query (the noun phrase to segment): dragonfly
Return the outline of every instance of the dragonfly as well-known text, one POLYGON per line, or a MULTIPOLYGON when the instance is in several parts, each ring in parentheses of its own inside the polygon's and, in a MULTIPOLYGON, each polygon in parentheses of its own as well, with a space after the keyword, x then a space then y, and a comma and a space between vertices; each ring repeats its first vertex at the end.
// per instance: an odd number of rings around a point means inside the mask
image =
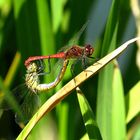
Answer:
MULTIPOLYGON (((38 60, 49 59, 56 58, 66 60, 74 59, 78 59, 82 60, 82 66, 86 66, 85 65, 86 58, 94 58, 90 56, 92 55, 94 51, 94 47, 93 49, 92 45, 88 44, 84 45, 85 46, 73 45, 74 43, 72 45, 67 47, 63 47, 59 53, 45 56, 32 56, 27 59, 24 64, 26 67, 27 68, 29 64, 33 61, 38 60)), ((78 33, 75 38, 75 40, 79 40, 80 37, 83 32, 87 26, 88 22, 88 20, 82 27, 78 33)), ((49 64, 50 66, 50 63, 49 64)))
MULTIPOLYGON (((62 69, 59 73, 59 74, 56 79, 56 81, 50 85, 43 84, 42 86, 37 86, 35 85, 38 89, 39 90, 41 91, 43 87, 43 90, 48 90, 49 87, 47 86, 54 87, 61 81, 61 80, 65 73, 66 69, 67 65, 68 67, 69 60, 73 59, 77 59, 76 60, 71 66, 71 72, 73 76, 74 74, 73 70, 75 65, 77 62, 77 61, 81 60, 82 61, 82 65, 83 69, 85 69, 87 65, 86 64, 87 58, 93 58, 92 55, 94 51, 94 49, 90 44, 86 44, 86 45, 82 47, 78 45, 74 45, 69 48, 65 51, 64 52, 60 52, 56 54, 44 56, 34 56, 30 57, 26 60, 24 64, 25 64, 26 68, 28 68, 31 62, 33 62, 37 60, 43 60, 48 59, 48 60, 52 59, 53 58, 57 58, 62 60, 62 66, 61 70, 62 69), (59 76, 60 75, 62 76, 59 76)), ((48 64, 51 70, 51 65, 49 60, 48 62, 48 64)), ((29 81, 27 84, 28 85, 29 81)), ((29 85, 28 88, 30 85, 29 83, 29 85)))
MULTIPOLYGON (((39 82, 34 82, 35 84, 31 84, 33 83, 33 81, 37 81, 33 78, 29 80, 29 82, 26 82, 28 87, 29 88, 33 91, 35 90, 33 89, 40 91, 45 90, 49 90, 47 89, 52 88, 56 86, 61 80, 64 75, 65 72, 69 62, 69 60, 73 60, 73 59, 77 60, 71 65, 71 72, 73 75, 73 70, 76 63, 80 60, 82 61, 82 66, 84 70, 86 67, 86 63, 88 58, 93 58, 92 55, 94 51, 94 49, 91 44, 87 44, 83 46, 76 45, 72 45, 67 47, 63 47, 60 52, 59 52, 55 54, 43 56, 32 56, 25 60, 24 64, 27 69, 28 69, 31 63, 38 60, 44 60, 48 59, 48 63, 50 71, 52 68, 51 69, 50 59, 56 58, 59 59, 63 60, 60 62, 62 63, 60 67, 61 67, 60 71, 58 75, 54 81, 55 82, 53 82, 49 84, 44 84, 38 85, 39 82), (30 80, 32 81, 31 83, 30 80)), ((88 22, 86 22, 82 27, 78 33, 76 37, 78 38, 76 39, 77 41, 87 26, 88 22)), ((48 73, 50 73, 49 71, 48 73)))
POLYGON ((34 56, 30 57, 26 60, 24 64, 26 67, 27 68, 28 66, 32 61, 45 59, 58 58, 66 60, 73 59, 81 59, 83 63, 84 64, 87 57, 89 58, 93 58, 90 56, 93 54, 94 50, 94 48, 89 44, 88 44, 83 47, 76 45, 74 45, 65 51, 64 52, 60 52, 56 54, 44 56, 34 56))
MULTIPOLYGON (((16 92, 18 92, 18 96, 20 96, 20 108, 22 112, 22 118, 20 115, 16 114, 16 122, 18 123, 20 122, 27 123, 40 106, 40 101, 37 93, 38 93, 41 91, 48 91, 48 90, 53 88, 58 85, 59 81, 60 82, 64 75, 68 65, 70 59, 82 60, 82 65, 86 66, 85 65, 86 59, 88 58, 92 58, 91 55, 93 54, 94 50, 94 49, 90 44, 86 44, 86 45, 82 47, 78 45, 73 45, 65 50, 66 51, 62 51, 56 54, 44 56, 33 56, 28 58, 24 63, 26 67, 25 81, 24 88, 21 84, 21 87, 17 88, 16 92), (50 71, 46 73, 45 71, 44 73, 45 68, 42 65, 43 62, 47 59, 48 61, 49 69, 51 69, 51 65, 50 60, 53 58, 61 59, 62 60, 62 64, 58 73, 58 74, 54 80, 55 81, 53 81, 49 83, 41 83, 40 81, 40 77, 41 75, 45 75, 50 73, 50 71), (39 64, 35 63, 38 62, 39 62, 39 64)), ((85 26, 84 26, 80 32, 80 33, 84 30, 85 26)), ((74 62, 73 65, 71 66, 74 66, 74 62)))

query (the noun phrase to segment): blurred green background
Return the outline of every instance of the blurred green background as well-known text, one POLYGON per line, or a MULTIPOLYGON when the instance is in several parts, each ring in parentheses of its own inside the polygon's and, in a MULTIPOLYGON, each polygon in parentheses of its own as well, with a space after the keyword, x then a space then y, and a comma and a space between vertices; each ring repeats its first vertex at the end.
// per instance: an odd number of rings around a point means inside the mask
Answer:
MULTIPOLYGON (((138 36, 139 32, 139 19, 133 15, 135 9, 139 8, 136 0, 132 1, 124 0, 111 1, 91 0, 82 1, 78 0, 0 0, 0 104, 2 103, 7 93, 24 82, 26 70, 24 62, 29 56, 54 54, 62 47, 67 45, 86 22, 89 21, 86 30, 78 41, 79 45, 90 44, 94 46, 95 51, 93 55, 96 58, 101 58, 131 38, 138 36)), ((108 65, 98 74, 88 80, 80 87, 84 94, 84 99, 87 99, 86 105, 92 107, 88 111, 92 112, 94 117, 90 117, 92 126, 96 121, 102 139, 107 140, 133 139, 136 140, 140 139, 140 118, 139 114, 140 108, 140 68, 138 62, 140 58, 137 45, 133 44, 118 58, 119 67, 115 62, 108 65)), ((53 110, 39 121, 27 139, 54 140, 70 140, 100 138, 95 134, 99 133, 95 131, 93 127, 87 127, 84 116, 81 112, 84 107, 79 106, 80 101, 75 91, 64 100, 53 110)), ((14 139, 18 136, 22 129, 16 123, 14 117, 14 112, 10 110, 6 111, 2 109, 0 111, 0 139, 14 139)), ((72 78, 69 67, 62 81, 56 88, 51 90, 46 94, 40 95, 42 103, 72 78)), ((48 79, 44 76, 43 82, 47 82, 48 79)), ((77 71, 82 70, 77 68, 77 71)), ((56 61, 52 62, 55 64, 56 61)))

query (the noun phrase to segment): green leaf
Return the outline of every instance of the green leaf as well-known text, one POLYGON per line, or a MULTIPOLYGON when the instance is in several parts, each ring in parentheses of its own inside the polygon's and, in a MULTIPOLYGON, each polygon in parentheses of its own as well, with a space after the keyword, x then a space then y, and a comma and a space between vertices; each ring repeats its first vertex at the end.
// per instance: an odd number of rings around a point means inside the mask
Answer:
MULTIPOLYGON (((113 66, 114 65, 110 64, 104 68, 99 74, 98 89, 97 107, 97 121, 103 137, 103 139, 107 140, 113 138, 111 137, 112 133, 110 131, 112 130, 111 123, 112 118, 111 114, 112 108, 112 94, 113 96, 111 84, 113 83, 113 66)), ((114 49, 116 44, 115 38, 116 39, 117 30, 116 30, 113 37, 112 42, 110 46, 114 46, 114 49)), ((108 48, 109 50, 109 47, 108 48)))
MULTIPOLYGON (((114 28, 115 30, 117 23, 118 25, 118 16, 119 10, 118 12, 119 4, 119 0, 117 1, 113 0, 112 4, 108 18, 105 30, 104 38, 102 46, 101 55, 102 56, 103 56, 107 54, 108 51, 109 53, 109 47, 111 47, 110 43, 111 43, 113 32, 114 34, 114 28)), ((110 50, 111 52, 111 49, 110 50)))
POLYGON ((117 139, 115 140, 121 139, 125 139, 126 134, 125 117, 125 110, 124 95, 123 86, 122 77, 119 69, 117 64, 116 63, 113 76, 112 91, 112 116, 111 114, 112 118, 112 137, 114 140, 117 139))
POLYGON ((125 127, 125 115, 123 91, 122 81, 120 73, 118 68, 117 68, 114 64, 115 70, 111 64, 105 68, 100 75, 100 79, 99 84, 103 86, 101 87, 100 85, 98 92, 98 97, 97 116, 97 121, 101 130, 102 136, 103 134, 103 139, 107 140, 116 139, 124 139, 125 137, 126 128, 125 127))
POLYGON ((40 41, 41 51, 43 55, 46 55, 47 53, 49 54, 53 54, 55 52, 55 48, 53 32, 51 22, 49 7, 48 2, 46 0, 42 0, 40 1, 36 0, 36 5, 38 22, 40 41))
POLYGON ((16 28, 17 40, 18 47, 21 52, 22 56, 22 62, 29 57, 29 56, 34 54, 34 55, 40 52, 39 45, 40 47, 40 38, 38 32, 38 25, 36 7, 35 2, 33 0, 27 1, 22 0, 18 1, 19 0, 13 0, 14 12, 14 16, 16 24, 16 28))
POLYGON ((63 15, 64 11, 63 13, 64 7, 64 0, 56 0, 58 1, 54 0, 51 0, 51 6, 52 14, 53 28, 54 33, 56 33, 60 27, 62 21, 63 15))
POLYGON ((64 102, 65 103, 61 103, 57 108, 57 114, 59 115, 58 119, 59 117, 59 123, 58 128, 59 132, 58 139, 61 140, 66 140, 68 136, 68 121, 69 115, 68 117, 69 111, 69 104, 64 102))
POLYGON ((126 104, 127 112, 126 110, 127 114, 126 121, 128 124, 140 111, 140 81, 135 85, 134 86, 129 92, 126 97, 126 104))
MULTIPOLYGON (((123 90, 121 78, 119 71, 114 64, 109 64, 109 65, 105 67, 106 68, 102 70, 99 75, 98 90, 97 109, 97 120, 103 139, 106 140, 124 139, 125 137, 125 114, 124 105, 123 94, 123 90), (118 109, 118 105, 120 106, 118 109), (121 113, 118 112, 121 111, 121 113), (119 130, 118 128, 119 126, 119 130)), ((114 48, 116 47, 116 43, 117 31, 118 26, 116 25, 112 39, 112 40, 109 47, 107 52, 109 52, 114 48)))
POLYGON ((95 119, 93 112, 88 102, 82 93, 82 92, 78 87, 77 90, 77 95, 80 107, 80 108, 84 122, 87 132, 87 133, 89 137, 89 139, 100 140, 102 139, 101 136, 100 132, 95 119))

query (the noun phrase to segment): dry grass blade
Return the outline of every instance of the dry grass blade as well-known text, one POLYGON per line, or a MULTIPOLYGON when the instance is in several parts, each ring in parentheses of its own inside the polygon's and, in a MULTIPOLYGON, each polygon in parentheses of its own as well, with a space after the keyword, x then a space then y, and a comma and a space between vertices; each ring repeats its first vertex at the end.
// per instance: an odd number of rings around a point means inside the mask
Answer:
POLYGON ((77 87, 87 79, 92 76, 96 73, 112 60, 118 56, 120 54, 126 49, 128 45, 138 40, 140 40, 140 37, 138 37, 133 39, 132 39, 128 41, 115 50, 98 61, 91 66, 86 69, 86 70, 82 72, 68 83, 61 89, 55 94, 47 100, 33 117, 23 130, 19 135, 17 139, 18 140, 23 140, 28 136, 32 129, 35 125, 43 116, 44 115, 54 108, 57 104, 67 96, 77 87))

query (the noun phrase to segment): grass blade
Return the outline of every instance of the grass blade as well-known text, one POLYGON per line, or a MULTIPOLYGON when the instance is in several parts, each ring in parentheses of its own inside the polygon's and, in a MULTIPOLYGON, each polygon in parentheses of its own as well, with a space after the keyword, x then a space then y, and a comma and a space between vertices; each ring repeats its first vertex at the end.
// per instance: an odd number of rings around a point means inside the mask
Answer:
POLYGON ((89 104, 88 103, 88 102, 84 96, 82 92, 79 88, 76 88, 78 100, 79 102, 80 108, 82 115, 84 121, 88 136, 89 136, 89 139, 95 139, 100 140, 102 139, 101 136, 100 132, 95 119, 93 112, 89 104))
POLYGON ((126 97, 126 103, 127 113, 126 122, 129 123, 140 111, 140 103, 139 98, 140 100, 140 93, 139 95, 140 91, 140 80, 129 92, 126 97))

